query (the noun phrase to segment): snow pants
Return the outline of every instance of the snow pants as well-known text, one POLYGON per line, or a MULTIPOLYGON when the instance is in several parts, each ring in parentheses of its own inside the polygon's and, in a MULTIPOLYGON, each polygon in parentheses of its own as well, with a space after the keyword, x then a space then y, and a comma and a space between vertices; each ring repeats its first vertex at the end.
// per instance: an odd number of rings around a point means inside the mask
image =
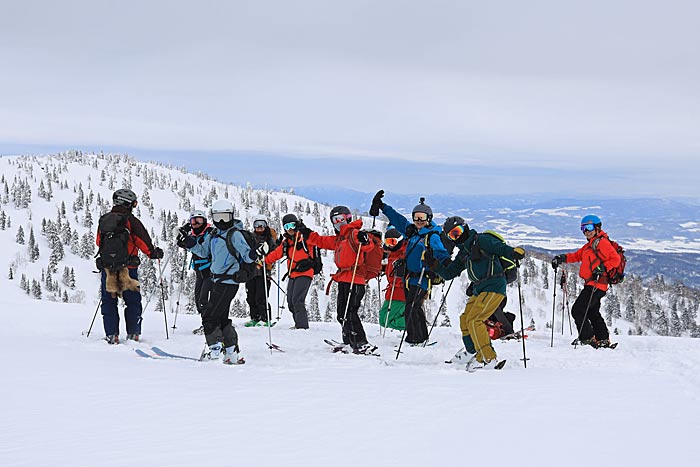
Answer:
POLYGON ((496 358, 496 353, 491 344, 491 340, 485 322, 499 307, 505 298, 504 295, 493 292, 483 292, 478 295, 470 297, 463 312, 460 317, 460 327, 467 352, 472 353, 476 353, 476 358, 480 363, 488 362, 496 358))
POLYGON ((210 274, 200 271, 196 271, 195 276, 195 282, 194 293, 195 303, 198 313, 201 315, 204 308, 209 300, 209 295, 213 284, 210 278, 210 274))
POLYGON ((287 303, 294 320, 295 328, 300 329, 309 329, 308 314, 305 303, 306 297, 311 284, 312 278, 307 276, 301 276, 294 278, 289 278, 287 289, 287 303))
POLYGON ((607 293, 593 286, 585 286, 577 298, 572 307, 571 313, 574 318, 579 334, 579 340, 588 340, 594 337, 598 340, 609 339, 609 332, 604 319, 600 312, 601 300, 607 293), (587 311, 585 310, 590 300, 590 305, 587 311))
POLYGON ((217 282, 213 282, 209 301, 202 311, 202 320, 207 345, 211 345, 221 341, 227 348, 238 344, 238 337, 229 315, 230 305, 238 290, 240 284, 225 284, 217 282))
POLYGON ((405 341, 410 344, 416 344, 424 342, 428 337, 428 332, 426 320, 423 308, 423 303, 427 295, 427 290, 422 288, 417 285, 410 285, 406 292, 406 296, 404 316, 406 329, 406 336, 405 341))
MULTIPOLYGON (((106 289, 105 283, 106 279, 106 272, 103 270, 101 274, 101 295, 102 299, 101 308, 101 312, 103 319, 103 324, 106 336, 113 335, 119 335, 119 328, 120 320, 118 310, 118 297, 113 297, 106 289)), ((140 292, 125 290, 122 295, 125 305, 124 316, 126 324, 126 330, 127 334, 141 334, 141 320, 142 309, 141 296, 140 292)), ((138 268, 128 268, 129 275, 133 280, 138 280, 138 268)))
POLYGON ((396 300, 385 300, 379 312, 379 320, 380 326, 403 331, 405 328, 404 311, 405 313, 405 302, 396 300))
POLYGON ((351 345, 355 349, 367 343, 366 335, 361 321, 359 317, 359 311, 362 300, 365 294, 365 285, 361 284, 352 284, 348 282, 338 282, 337 309, 337 321, 342 325, 342 331, 343 343, 351 345), (347 306, 347 315, 345 312, 347 306))
POLYGON ((256 277, 245 283, 246 291, 246 300, 249 306, 251 320, 256 321, 268 321, 268 296, 271 283, 268 275, 267 283, 265 283, 265 277, 262 275, 256 277))

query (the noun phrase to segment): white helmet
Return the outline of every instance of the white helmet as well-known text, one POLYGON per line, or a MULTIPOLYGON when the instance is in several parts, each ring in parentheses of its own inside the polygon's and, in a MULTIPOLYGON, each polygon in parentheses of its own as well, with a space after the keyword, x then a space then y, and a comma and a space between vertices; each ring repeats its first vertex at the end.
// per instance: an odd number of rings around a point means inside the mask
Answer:
POLYGON ((233 225, 233 219, 234 211, 232 203, 227 200, 217 200, 212 205, 211 211, 212 213, 212 221, 217 228, 221 230, 225 230, 229 228, 233 225))
POLYGON ((259 214, 253 217, 253 227, 255 228, 259 226, 266 227, 268 227, 269 223, 267 217, 263 215, 259 214))
POLYGON ((232 203, 230 201, 223 199, 215 201, 212 205, 211 210, 212 214, 217 213, 229 213, 233 214, 234 211, 232 203))
POLYGON ((190 220, 197 217, 201 217, 205 219, 207 218, 207 217, 204 211, 196 209, 190 212, 189 218, 190 220))

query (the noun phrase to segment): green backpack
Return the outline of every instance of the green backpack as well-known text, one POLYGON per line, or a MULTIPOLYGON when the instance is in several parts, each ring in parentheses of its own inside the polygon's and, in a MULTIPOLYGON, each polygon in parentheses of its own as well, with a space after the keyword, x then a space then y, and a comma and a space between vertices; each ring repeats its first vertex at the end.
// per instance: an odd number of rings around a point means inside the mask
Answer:
MULTIPOLYGON (((512 260, 504 256, 500 256, 499 259, 507 285, 517 280, 518 275, 517 264, 512 260)), ((472 246, 471 258, 477 261, 488 254, 478 246, 478 236, 485 234, 490 235, 505 243, 504 238, 498 233, 492 230, 487 230, 477 235, 472 246)), ((486 277, 482 280, 500 276, 501 275, 494 274, 486 277)))

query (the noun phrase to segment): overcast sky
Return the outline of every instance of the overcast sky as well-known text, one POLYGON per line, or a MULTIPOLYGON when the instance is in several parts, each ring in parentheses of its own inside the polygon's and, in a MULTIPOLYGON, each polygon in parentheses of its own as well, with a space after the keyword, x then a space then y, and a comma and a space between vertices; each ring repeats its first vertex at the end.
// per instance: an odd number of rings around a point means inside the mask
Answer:
MULTIPOLYGON (((3 1, 0 7, 0 154, 46 147, 129 148, 137 158, 156 155, 163 160, 174 150, 191 168, 222 167, 230 157, 270 161, 279 156, 301 158, 304 176, 289 174, 290 185, 328 183, 329 176, 356 159, 397 168, 393 177, 348 171, 338 183, 351 188, 370 189, 379 181, 395 191, 417 192, 405 185, 423 184, 425 191, 565 191, 626 190, 631 193, 700 196, 695 179, 700 163, 700 2, 667 0, 415 1, 410 0, 296 1, 21 1, 3 1)), ((265 184, 264 174, 249 174, 252 183, 265 184)))

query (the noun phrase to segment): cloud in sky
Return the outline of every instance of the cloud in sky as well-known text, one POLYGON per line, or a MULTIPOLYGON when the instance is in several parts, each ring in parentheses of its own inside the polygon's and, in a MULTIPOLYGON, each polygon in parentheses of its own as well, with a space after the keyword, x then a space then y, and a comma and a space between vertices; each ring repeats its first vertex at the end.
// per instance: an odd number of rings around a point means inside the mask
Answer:
POLYGON ((312 1, 150 2, 27 1, 5 5, 0 20, 0 54, 4 66, 0 78, 0 141, 5 143, 125 146, 157 150, 252 151, 299 156, 394 158, 475 167, 493 165, 514 170, 549 169, 572 175, 595 165, 626 167, 624 177, 655 173, 643 179, 678 189, 668 178, 698 169, 700 105, 700 63, 697 58, 699 3, 691 1, 616 1, 561 2, 557 0, 485 2, 387 0, 343 2, 312 1))

